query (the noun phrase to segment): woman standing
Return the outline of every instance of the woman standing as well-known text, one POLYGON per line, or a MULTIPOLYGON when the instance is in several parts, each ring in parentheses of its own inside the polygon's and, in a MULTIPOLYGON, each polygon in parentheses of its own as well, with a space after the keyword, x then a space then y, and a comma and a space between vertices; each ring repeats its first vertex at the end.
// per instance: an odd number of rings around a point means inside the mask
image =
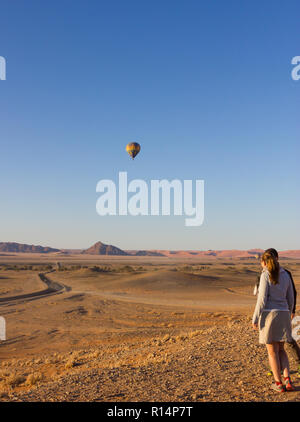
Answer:
POLYGON ((274 382, 271 387, 276 391, 281 392, 294 390, 290 377, 288 357, 284 348, 284 342, 292 342, 291 314, 293 310, 294 302, 294 295, 291 280, 288 274, 280 265, 272 253, 266 251, 261 258, 261 263, 263 270, 260 279, 258 296, 256 305, 252 320, 252 324, 255 329, 259 328, 259 343, 266 344, 270 364, 274 377, 274 382), (285 386, 282 384, 281 375, 281 369, 283 372, 285 386))

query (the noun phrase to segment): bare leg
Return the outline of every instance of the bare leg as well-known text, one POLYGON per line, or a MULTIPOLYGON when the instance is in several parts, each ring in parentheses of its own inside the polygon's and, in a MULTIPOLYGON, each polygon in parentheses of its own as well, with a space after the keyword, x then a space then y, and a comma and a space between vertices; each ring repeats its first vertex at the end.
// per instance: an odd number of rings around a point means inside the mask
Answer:
POLYGON ((281 375, 280 368, 281 370, 279 355, 279 342, 273 342, 275 343, 266 344, 267 349, 268 353, 269 361, 273 374, 274 378, 276 382, 281 382, 281 375))
POLYGON ((287 354, 284 348, 284 342, 280 342, 279 345, 279 355, 280 365, 283 372, 283 376, 285 377, 289 377, 290 376, 289 367, 289 362, 287 354))

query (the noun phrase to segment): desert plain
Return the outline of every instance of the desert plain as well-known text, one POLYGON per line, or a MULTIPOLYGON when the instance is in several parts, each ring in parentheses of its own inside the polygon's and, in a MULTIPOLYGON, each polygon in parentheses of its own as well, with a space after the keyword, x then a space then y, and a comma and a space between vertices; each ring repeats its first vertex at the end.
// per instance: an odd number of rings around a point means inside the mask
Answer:
MULTIPOLYGON (((0 257, 0 315, 6 320, 6 340, 0 342, 0 401, 103 401, 107 402, 146 401, 219 401, 300 401, 300 380, 297 376, 297 363, 290 358, 292 378, 296 387, 296 392, 279 394, 270 390, 271 377, 267 375, 269 368, 265 346, 258 345, 258 332, 252 329, 251 320, 256 301, 253 291, 257 276, 261 270, 258 259, 220 258, 141 256, 105 256, 66 254, 58 257, 55 253, 43 254, 18 253, 14 254, 2 253, 0 257)), ((280 259, 281 265, 291 271, 298 290, 300 282, 300 258, 280 259)))

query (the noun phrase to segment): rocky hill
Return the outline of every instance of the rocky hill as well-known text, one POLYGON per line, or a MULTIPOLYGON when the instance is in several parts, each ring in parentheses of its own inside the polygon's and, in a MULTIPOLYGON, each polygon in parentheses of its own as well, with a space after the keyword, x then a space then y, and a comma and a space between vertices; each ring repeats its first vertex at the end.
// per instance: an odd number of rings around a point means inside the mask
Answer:
POLYGON ((124 256, 129 255, 128 253, 112 245, 107 245, 99 241, 89 248, 81 252, 82 254, 97 255, 120 255, 124 256))
POLYGON ((22 244, 14 242, 0 242, 0 252, 17 253, 42 253, 59 252, 59 249, 52 248, 48 247, 24 244, 22 244))

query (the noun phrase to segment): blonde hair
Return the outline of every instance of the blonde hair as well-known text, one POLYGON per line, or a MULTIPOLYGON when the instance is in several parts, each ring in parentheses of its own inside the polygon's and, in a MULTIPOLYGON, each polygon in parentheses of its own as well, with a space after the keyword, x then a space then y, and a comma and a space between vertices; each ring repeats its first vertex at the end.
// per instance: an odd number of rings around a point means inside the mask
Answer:
POLYGON ((278 284, 279 280, 279 271, 280 267, 277 259, 273 253, 267 251, 265 252, 264 252, 261 258, 261 261, 263 261, 267 267, 267 269, 269 273, 271 284, 278 284))

